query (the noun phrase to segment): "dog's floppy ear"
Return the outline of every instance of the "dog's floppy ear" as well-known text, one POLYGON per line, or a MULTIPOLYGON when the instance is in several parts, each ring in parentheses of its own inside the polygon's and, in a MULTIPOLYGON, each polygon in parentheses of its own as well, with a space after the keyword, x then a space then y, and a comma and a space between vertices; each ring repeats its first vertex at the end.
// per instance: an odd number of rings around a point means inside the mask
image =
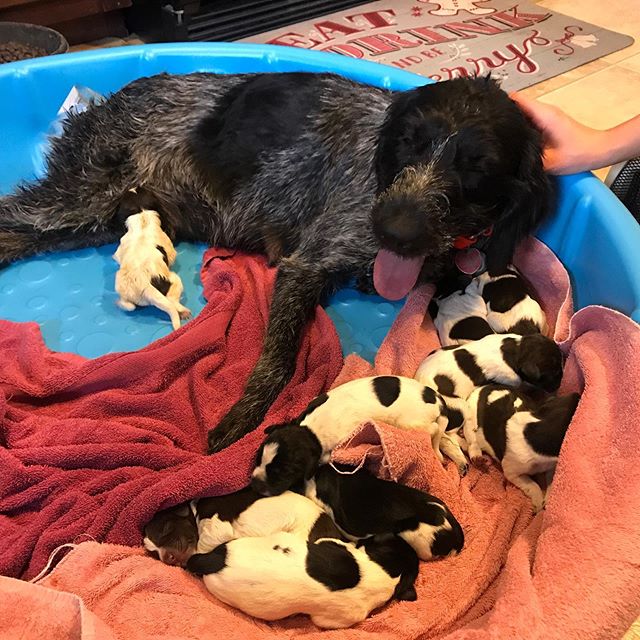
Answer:
MULTIPOLYGON (((490 273, 498 273, 506 268, 511 261, 515 250, 519 242, 534 231, 548 214, 552 212, 556 201, 556 179, 544 172, 542 160, 542 137, 539 131, 529 122, 529 131, 523 146, 515 178, 509 181, 504 187, 505 194, 504 211, 500 219, 494 226, 493 233, 486 247, 487 266, 490 273)), ((519 117, 527 119, 523 113, 519 111, 519 117)))

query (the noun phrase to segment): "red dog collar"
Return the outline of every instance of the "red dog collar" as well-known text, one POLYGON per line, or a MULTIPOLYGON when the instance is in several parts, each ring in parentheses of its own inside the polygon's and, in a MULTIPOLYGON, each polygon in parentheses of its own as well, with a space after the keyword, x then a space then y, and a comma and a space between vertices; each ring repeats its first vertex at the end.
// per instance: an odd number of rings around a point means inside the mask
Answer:
POLYGON ((493 230, 493 226, 492 226, 482 231, 478 234, 473 236, 460 236, 456 237, 453 244, 454 248, 460 250, 467 249, 476 243, 480 237, 488 237, 492 235, 493 230))

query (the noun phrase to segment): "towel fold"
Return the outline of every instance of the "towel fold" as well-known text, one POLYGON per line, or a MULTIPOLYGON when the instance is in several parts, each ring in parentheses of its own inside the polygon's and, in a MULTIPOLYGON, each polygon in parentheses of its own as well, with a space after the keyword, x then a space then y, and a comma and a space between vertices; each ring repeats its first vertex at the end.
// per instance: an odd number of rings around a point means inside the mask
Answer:
MULTIPOLYGON (((216 456, 203 456, 208 428, 212 428, 239 397, 261 350, 275 273, 262 258, 221 250, 206 252, 201 273, 207 305, 197 317, 182 328, 136 352, 110 354, 94 360, 47 350, 37 325, 0 321, 0 443, 0 574, 31 577, 43 567, 51 551, 59 545, 89 538, 122 544, 140 545, 142 527, 157 510, 197 496, 212 495, 238 490, 247 483, 262 434, 261 427, 216 456)), ((333 381, 342 363, 339 341, 331 320, 320 307, 304 334, 294 376, 268 413, 265 425, 295 416, 333 381)))

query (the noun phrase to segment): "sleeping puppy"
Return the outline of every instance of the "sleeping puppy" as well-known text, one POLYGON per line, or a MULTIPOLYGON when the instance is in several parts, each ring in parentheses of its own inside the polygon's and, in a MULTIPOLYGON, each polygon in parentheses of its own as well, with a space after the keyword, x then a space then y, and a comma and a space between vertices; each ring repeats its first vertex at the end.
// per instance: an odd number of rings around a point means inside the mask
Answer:
POLYGON ((429 355, 421 364, 416 373, 416 379, 422 383, 438 389, 448 403, 450 397, 467 399, 475 388, 494 382, 518 388, 523 382, 540 388, 547 392, 557 391, 561 381, 563 370, 563 357, 560 349, 554 341, 540 334, 525 336, 507 334, 505 335, 491 335, 459 347, 440 349, 429 355))
POLYGON ((489 325, 497 333, 507 333, 523 335, 530 335, 536 333, 547 334, 548 327, 545 314, 538 302, 529 295, 527 284, 515 268, 511 267, 501 274, 492 276, 486 272, 475 278, 476 289, 486 304, 487 313, 486 318, 489 325))
POLYGON ((195 516, 188 502, 182 504, 160 511, 154 515, 144 529, 143 545, 147 551, 157 555, 162 562, 174 566, 185 566, 188 559, 196 552, 198 543, 198 529, 195 516))
POLYGON ((287 491, 277 496, 265 497, 254 491, 250 486, 240 491, 226 496, 200 499, 194 503, 197 516, 199 541, 197 547, 199 553, 207 552, 227 541, 238 538, 265 536, 284 531, 295 535, 305 540, 313 541, 321 537, 343 538, 331 520, 318 505, 308 498, 299 494, 287 491))
POLYGON ((544 506, 544 497, 541 488, 530 476, 555 469, 563 440, 580 398, 579 394, 575 393, 559 397, 553 396, 541 402, 534 402, 520 392, 501 385, 487 385, 475 390, 468 399, 470 411, 464 430, 471 461, 477 461, 484 451, 501 463, 505 478, 518 487, 530 498, 536 512, 544 506))
POLYGON ((347 538, 352 540, 365 539, 378 534, 391 533, 398 535, 412 547, 422 561, 459 553, 464 543, 464 534, 460 525, 443 502, 435 497, 413 488, 396 483, 379 479, 364 469, 355 470, 345 467, 339 471, 330 465, 322 465, 311 480, 305 483, 305 494, 324 509, 347 538))
POLYGON ((119 215, 124 218, 124 212, 138 212, 127 214, 125 224, 127 231, 122 238, 113 258, 120 266, 115 278, 115 289, 120 297, 116 304, 125 311, 133 311, 136 306, 154 306, 169 314, 174 330, 179 328, 181 319, 191 318, 191 312, 179 302, 184 288, 179 276, 170 270, 176 258, 176 251, 170 239, 162 229, 158 211, 145 208, 148 204, 148 192, 140 188, 128 192, 121 203, 119 215))
POLYGON ((276 495, 312 477, 321 462, 327 462, 334 448, 361 424, 369 420, 382 422, 398 428, 426 431, 430 435, 432 446, 439 460, 443 460, 441 450, 455 462, 461 475, 467 474, 468 466, 460 447, 444 434, 448 421, 445 415, 446 406, 442 398, 432 388, 425 386, 410 378, 395 376, 378 376, 353 380, 315 398, 299 418, 293 422, 269 427, 265 430, 266 438, 258 451, 256 467, 252 475, 252 487, 262 495, 276 495))
POLYGON ((474 279, 462 290, 455 291, 446 296, 434 298, 429 306, 429 310, 438 334, 442 346, 461 345, 471 341, 478 340, 488 335, 493 335, 494 331, 487 321, 487 306, 478 289, 478 282, 474 279))
POLYGON ((390 535, 366 540, 359 549, 352 544, 330 539, 308 542, 290 533, 282 532, 270 536, 238 539, 219 546, 209 553, 193 555, 187 563, 187 570, 203 577, 206 588, 220 600, 252 616, 265 620, 278 620, 299 613, 308 614, 318 627, 332 629, 345 628, 364 620, 370 613, 393 597, 402 600, 416 600, 416 593, 413 585, 418 573, 418 559, 413 549, 398 537, 390 535))
POLYGON ((147 550, 157 555, 166 564, 184 566, 191 555, 210 551, 222 543, 241 537, 270 535, 284 530, 311 542, 322 537, 343 538, 329 516, 316 504, 304 496, 287 491, 279 496, 266 498, 248 487, 237 492, 222 496, 198 499, 158 512, 144 528, 144 545, 147 550))

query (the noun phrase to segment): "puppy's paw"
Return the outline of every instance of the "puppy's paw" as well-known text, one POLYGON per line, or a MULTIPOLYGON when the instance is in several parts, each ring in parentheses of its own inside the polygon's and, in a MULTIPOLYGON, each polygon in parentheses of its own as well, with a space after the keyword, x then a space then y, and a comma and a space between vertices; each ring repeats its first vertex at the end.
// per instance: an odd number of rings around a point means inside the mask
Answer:
POLYGON ((181 308, 183 309, 179 311, 179 315, 181 319, 182 320, 188 320, 192 318, 192 312, 187 308, 181 308))
POLYGON ((544 500, 541 500, 532 498, 532 502, 533 510, 534 514, 537 514, 544 509, 545 505, 545 504, 544 500))
POLYGON ((464 478, 467 474, 469 470, 469 464, 466 463, 458 465, 458 471, 461 478, 464 478))
POLYGON ((488 462, 486 458, 481 454, 475 456, 471 456, 471 462, 473 466, 483 471, 487 470, 488 466, 488 462))

